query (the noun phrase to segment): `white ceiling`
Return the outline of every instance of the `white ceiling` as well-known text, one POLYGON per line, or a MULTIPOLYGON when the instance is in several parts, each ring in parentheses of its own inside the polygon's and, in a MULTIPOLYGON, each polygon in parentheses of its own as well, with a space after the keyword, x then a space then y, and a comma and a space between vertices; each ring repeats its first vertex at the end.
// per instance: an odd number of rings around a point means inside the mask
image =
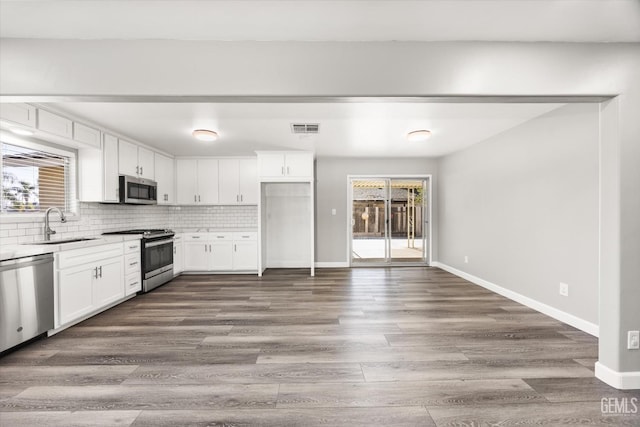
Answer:
POLYGON ((163 0, 86 0, 76 1, 54 0, 36 1, 0 0, 0 37, 78 39, 150 39, 262 41, 503 41, 640 42, 640 0, 513 0, 331 1, 277 1, 257 0, 229 1, 203 0, 163 0))
POLYGON ((387 102, 371 103, 105 103, 80 102, 47 104, 55 109, 89 121, 138 141, 178 156, 253 155, 255 150, 293 149, 314 151, 318 156, 375 157, 428 157, 445 155, 465 148, 563 105, 558 103, 410 103, 387 102), (293 135, 289 125, 294 122, 320 123, 319 135, 293 135), (207 128, 217 131, 221 137, 216 141, 207 143, 195 140, 190 132, 197 128, 207 128), (427 142, 407 142, 406 133, 417 129, 432 130, 432 136, 427 142))

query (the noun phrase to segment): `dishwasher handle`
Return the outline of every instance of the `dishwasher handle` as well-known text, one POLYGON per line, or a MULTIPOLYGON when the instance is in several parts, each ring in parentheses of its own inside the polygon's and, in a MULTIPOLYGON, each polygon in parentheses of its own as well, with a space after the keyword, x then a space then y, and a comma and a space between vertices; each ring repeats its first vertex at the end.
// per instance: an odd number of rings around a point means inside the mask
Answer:
POLYGON ((0 262, 0 272, 22 268, 49 263, 53 263, 53 254, 44 254, 46 255, 41 255, 12 259, 0 262))

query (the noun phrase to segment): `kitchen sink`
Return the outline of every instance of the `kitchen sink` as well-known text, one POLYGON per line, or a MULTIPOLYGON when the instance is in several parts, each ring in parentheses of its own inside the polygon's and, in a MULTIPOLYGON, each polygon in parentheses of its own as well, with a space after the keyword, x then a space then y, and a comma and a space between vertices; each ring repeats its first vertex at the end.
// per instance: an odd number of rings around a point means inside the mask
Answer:
POLYGON ((78 242, 85 241, 94 240, 97 238, 73 238, 71 239, 64 239, 47 241, 43 241, 28 243, 23 243, 26 245, 50 245, 61 244, 78 242))

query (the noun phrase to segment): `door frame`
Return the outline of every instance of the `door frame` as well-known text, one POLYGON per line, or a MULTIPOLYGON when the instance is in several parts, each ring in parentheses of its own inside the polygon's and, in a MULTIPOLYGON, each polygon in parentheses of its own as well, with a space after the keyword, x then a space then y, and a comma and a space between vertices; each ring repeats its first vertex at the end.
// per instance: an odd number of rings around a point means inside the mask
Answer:
POLYGON ((433 193, 432 174, 405 174, 397 175, 391 174, 387 175, 385 174, 365 175, 357 174, 355 175, 347 175, 347 215, 346 220, 347 246, 346 250, 349 267, 361 267, 358 265, 354 265, 352 254, 353 230, 352 220, 353 218, 353 188, 351 184, 352 180, 357 179, 417 179, 426 180, 427 193, 428 193, 426 210, 428 223, 426 241, 426 248, 427 252, 426 262, 409 262, 393 263, 395 262, 373 263, 367 264, 366 267, 383 266, 432 266, 433 238, 433 193))

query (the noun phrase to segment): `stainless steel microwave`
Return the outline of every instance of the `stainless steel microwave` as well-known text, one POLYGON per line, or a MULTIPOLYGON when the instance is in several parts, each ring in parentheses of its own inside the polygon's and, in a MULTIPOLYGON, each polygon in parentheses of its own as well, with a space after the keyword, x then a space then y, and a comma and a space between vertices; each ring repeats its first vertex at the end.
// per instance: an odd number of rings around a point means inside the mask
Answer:
POLYGON ((119 187, 120 203, 127 204, 157 204, 157 183, 152 180, 145 179, 124 175, 119 175, 119 187))

